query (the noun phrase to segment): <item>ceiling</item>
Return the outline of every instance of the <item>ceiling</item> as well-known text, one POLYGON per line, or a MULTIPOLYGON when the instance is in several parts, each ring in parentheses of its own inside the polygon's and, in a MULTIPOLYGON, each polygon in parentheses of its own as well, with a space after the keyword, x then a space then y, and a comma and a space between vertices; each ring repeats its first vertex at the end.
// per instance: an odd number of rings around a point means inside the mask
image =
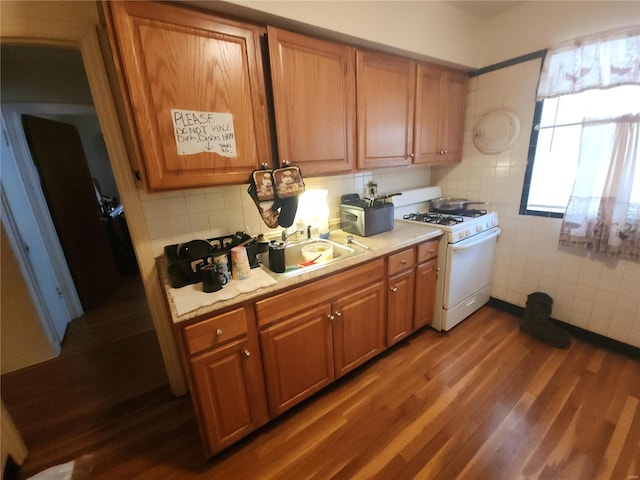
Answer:
POLYGON ((478 18, 485 20, 499 15, 507 11, 527 3, 527 1, 504 0, 500 1, 495 1, 473 0, 469 1, 457 0, 445 0, 447 4, 448 4, 464 11, 478 18))

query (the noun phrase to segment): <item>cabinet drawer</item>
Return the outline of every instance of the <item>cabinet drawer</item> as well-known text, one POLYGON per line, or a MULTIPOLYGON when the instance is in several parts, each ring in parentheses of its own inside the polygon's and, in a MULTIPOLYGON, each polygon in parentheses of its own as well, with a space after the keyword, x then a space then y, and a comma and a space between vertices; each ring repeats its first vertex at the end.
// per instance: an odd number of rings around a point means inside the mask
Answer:
POLYGON ((184 333, 185 340, 188 353, 192 355, 211 347, 219 345, 227 341, 247 333, 247 322, 244 309, 239 308, 210 319, 189 326, 185 328, 184 333))
POLYGON ((389 256, 388 267, 388 274, 393 275, 399 272, 409 269, 413 268, 415 264, 415 248, 409 248, 393 255, 389 256))
POLYGON ((301 311, 301 305, 306 305, 312 298, 315 305, 325 302, 329 302, 340 295, 359 289, 383 278, 384 274, 384 259, 379 259, 360 266, 354 267, 346 271, 334 274, 300 287, 289 290, 263 300, 256 301, 256 312, 258 316, 258 326, 261 328, 301 311))
POLYGON ((418 258, 417 263, 419 264, 431 259, 437 257, 438 253, 439 239, 424 243, 418 246, 418 258))

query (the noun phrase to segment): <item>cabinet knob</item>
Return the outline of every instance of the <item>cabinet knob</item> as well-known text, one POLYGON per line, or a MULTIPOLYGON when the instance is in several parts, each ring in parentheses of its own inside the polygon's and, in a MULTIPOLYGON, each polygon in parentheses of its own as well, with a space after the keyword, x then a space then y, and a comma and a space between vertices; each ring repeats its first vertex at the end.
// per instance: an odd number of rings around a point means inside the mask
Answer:
POLYGON ((441 268, 440 267, 436 267, 435 269, 437 272, 441 271, 441 268))
POLYGON ((223 330, 219 328, 217 328, 215 334, 219 337, 223 335, 223 330))
POLYGON ((334 315, 329 314, 328 316, 327 314, 327 318, 332 321, 335 319, 334 315))
POLYGON ((251 356, 251 352, 248 350, 243 350, 242 353, 244 356, 245 357, 247 358, 251 356))
POLYGON ((447 153, 447 151, 443 149, 442 149, 439 151, 440 155, 443 155, 447 153))
POLYGON ((392 287, 390 288, 391 292, 395 292, 394 293, 398 291, 398 288, 396 287, 392 287))
POLYGON ((432 248, 427 251, 430 253, 434 253, 435 250, 432 248))
POLYGON ((342 313, 339 311, 337 311, 334 313, 335 317, 341 317, 342 313))
POLYGON ((414 154, 413 153, 409 153, 408 156, 408 158, 414 158, 414 154))
POLYGON ((406 265, 407 264, 407 260, 405 259, 401 259, 400 262, 402 265, 406 265))

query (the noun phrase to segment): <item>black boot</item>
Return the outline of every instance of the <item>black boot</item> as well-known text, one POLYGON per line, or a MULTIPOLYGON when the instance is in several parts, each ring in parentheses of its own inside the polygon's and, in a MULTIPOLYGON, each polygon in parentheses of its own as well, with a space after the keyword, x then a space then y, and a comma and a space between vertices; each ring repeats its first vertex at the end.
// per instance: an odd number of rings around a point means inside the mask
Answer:
POLYGON ((549 295, 541 292, 536 292, 529 295, 527 301, 523 319, 520 326, 520 330, 545 343, 554 347, 561 348, 568 348, 570 345, 570 334, 564 329, 552 323, 549 317, 551 313, 553 300, 549 295))

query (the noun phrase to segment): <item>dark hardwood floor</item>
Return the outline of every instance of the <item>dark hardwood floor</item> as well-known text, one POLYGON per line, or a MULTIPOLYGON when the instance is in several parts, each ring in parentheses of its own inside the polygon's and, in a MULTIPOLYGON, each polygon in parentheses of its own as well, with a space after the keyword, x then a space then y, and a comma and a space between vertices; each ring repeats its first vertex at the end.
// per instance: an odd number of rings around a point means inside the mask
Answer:
POLYGON ((19 475, 24 479, 50 466, 76 459, 75 479, 303 479, 519 479, 637 479, 640 474, 640 362, 576 339, 569 350, 556 350, 519 333, 517 318, 487 305, 446 335, 426 328, 210 461, 204 461, 190 397, 176 398, 171 395, 139 278, 130 278, 98 309, 71 323, 61 357, 2 377, 2 397, 31 453, 19 475))

